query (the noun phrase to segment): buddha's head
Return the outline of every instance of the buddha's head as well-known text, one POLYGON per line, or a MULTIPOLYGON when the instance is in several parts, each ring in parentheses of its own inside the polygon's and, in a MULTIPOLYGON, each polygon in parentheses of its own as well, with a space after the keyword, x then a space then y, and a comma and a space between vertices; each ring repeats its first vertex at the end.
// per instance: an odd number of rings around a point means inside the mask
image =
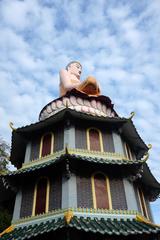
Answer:
POLYGON ((80 79, 80 77, 82 70, 82 66, 79 62, 75 61, 70 62, 66 67, 66 70, 70 73, 74 75, 79 79, 80 79))

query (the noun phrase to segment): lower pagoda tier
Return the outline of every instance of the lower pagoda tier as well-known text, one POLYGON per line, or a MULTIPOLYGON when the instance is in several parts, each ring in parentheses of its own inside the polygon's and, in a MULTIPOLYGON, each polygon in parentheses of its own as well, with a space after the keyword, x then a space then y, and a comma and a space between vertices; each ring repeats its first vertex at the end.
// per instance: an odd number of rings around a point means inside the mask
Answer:
POLYGON ((98 239, 116 239, 141 239, 142 236, 144 240, 145 239, 158 239, 153 237, 160 235, 160 226, 154 224, 149 221, 140 215, 135 211, 110 211, 102 209, 95 210, 93 209, 83 209, 81 208, 77 209, 64 209, 58 210, 52 213, 44 214, 34 217, 22 219, 16 222, 1 234, 1 240, 10 240, 41 239, 54 239, 54 237, 57 239, 98 239))

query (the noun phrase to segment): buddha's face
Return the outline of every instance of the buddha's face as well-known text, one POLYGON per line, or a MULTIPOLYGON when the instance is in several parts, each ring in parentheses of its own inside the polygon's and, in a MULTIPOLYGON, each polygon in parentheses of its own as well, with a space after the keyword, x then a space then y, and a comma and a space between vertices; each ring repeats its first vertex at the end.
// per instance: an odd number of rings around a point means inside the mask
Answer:
POLYGON ((76 62, 75 63, 71 63, 68 67, 68 71, 72 74, 74 75, 79 79, 80 79, 81 71, 82 73, 82 68, 80 64, 76 62))

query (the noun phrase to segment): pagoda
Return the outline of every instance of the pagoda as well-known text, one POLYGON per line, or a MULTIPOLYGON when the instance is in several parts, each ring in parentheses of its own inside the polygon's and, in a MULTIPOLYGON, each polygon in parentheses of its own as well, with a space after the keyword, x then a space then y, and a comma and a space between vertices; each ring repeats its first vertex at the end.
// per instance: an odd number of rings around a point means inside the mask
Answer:
POLYGON ((38 122, 16 129, 12 127, 11 162, 18 169, 3 175, 3 182, 6 188, 16 193, 16 198, 11 226, 0 234, 0 240, 23 240, 30 239, 39 240, 43 239, 82 240, 95 240, 160 239, 160 227, 153 222, 150 203, 158 198, 160 193, 160 185, 153 176, 146 162, 149 156, 149 148, 140 137, 132 121, 134 112, 128 118, 120 117, 115 110, 110 98, 102 95, 97 80, 90 75, 84 82, 80 80, 82 68, 80 62, 73 61, 68 64, 66 68, 60 71, 60 96, 45 106, 40 113, 38 122))

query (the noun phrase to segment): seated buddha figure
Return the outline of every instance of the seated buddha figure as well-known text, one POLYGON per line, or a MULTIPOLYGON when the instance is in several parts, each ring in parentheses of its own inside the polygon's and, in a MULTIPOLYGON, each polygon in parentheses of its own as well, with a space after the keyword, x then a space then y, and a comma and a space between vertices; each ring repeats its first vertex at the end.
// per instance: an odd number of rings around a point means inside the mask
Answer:
POLYGON ((76 61, 72 61, 74 62, 70 62, 66 67, 66 69, 61 69, 60 72, 60 96, 64 96, 67 92, 73 89, 75 89, 88 95, 92 96, 96 96, 100 95, 100 90, 97 82, 95 78, 91 76, 87 77, 87 79, 81 82, 80 79, 81 74, 82 70, 82 67, 80 63, 76 61))

